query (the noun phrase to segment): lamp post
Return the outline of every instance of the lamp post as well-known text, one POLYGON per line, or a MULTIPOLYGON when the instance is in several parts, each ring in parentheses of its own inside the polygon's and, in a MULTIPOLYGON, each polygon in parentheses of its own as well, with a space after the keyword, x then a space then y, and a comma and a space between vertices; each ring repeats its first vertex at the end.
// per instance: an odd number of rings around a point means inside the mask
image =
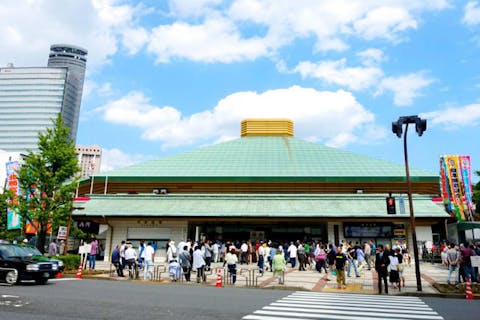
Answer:
POLYGON ((408 129, 409 124, 415 124, 416 132, 420 137, 427 128, 427 122, 416 115, 412 116, 404 116, 400 117, 396 122, 392 122, 392 130, 400 139, 403 134, 404 138, 404 151, 405 165, 406 175, 407 189, 410 213, 410 219, 414 256, 417 287, 417 291, 422 291, 421 279, 419 262, 418 257, 418 249, 416 235, 416 229, 413 205, 412 194, 412 188, 410 178, 408 159, 407 141, 407 137, 408 129), (403 132, 403 124, 405 124, 405 132, 403 132))

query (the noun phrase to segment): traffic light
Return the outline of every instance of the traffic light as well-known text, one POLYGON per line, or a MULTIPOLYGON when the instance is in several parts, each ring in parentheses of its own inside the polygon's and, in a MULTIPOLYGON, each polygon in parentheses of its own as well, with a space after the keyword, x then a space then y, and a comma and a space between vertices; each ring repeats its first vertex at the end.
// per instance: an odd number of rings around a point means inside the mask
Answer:
POLYGON ((395 198, 391 196, 387 197, 386 199, 387 213, 390 214, 396 214, 395 198))

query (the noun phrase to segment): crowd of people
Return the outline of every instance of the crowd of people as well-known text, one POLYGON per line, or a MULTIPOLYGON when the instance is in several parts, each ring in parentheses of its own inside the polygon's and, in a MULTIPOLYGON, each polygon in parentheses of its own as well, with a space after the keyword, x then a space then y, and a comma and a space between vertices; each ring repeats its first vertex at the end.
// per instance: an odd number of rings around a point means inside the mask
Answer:
MULTIPOLYGON (((361 277, 360 269, 375 270, 378 280, 378 294, 388 293, 389 288, 398 288, 405 287, 404 267, 411 265, 411 259, 405 243, 378 245, 372 240, 361 243, 343 240, 338 246, 332 243, 293 241, 289 242, 257 241, 253 243, 249 241, 226 242, 205 240, 196 243, 190 240, 182 241, 177 244, 172 240, 167 242, 165 250, 165 259, 168 266, 168 273, 172 281, 179 281, 183 276, 186 282, 191 282, 192 272, 196 272, 196 279, 198 283, 206 281, 206 272, 210 270, 213 263, 221 263, 227 268, 231 283, 235 284, 237 276, 237 265, 252 265, 259 273, 272 272, 280 284, 284 284, 284 273, 287 267, 301 271, 311 270, 335 276, 338 289, 345 289, 347 285, 346 277, 361 277)), ((131 242, 122 241, 112 252, 111 262, 115 265, 118 276, 123 277, 125 268, 136 268, 143 271, 144 280, 152 279, 156 248, 151 242, 141 242, 139 248, 134 248, 131 242)), ((463 244, 458 245, 441 245, 443 263, 448 267, 447 283, 456 284, 467 279, 478 281, 478 268, 473 268, 470 257, 474 255, 480 255, 480 248, 473 245, 463 244)))
POLYGON ((479 272, 478 267, 473 267, 471 256, 480 256, 480 246, 466 243, 466 244, 461 243, 458 247, 453 243, 448 244, 445 242, 440 245, 441 256, 443 264, 448 267, 448 275, 446 280, 448 284, 456 285, 461 282, 465 282, 468 279, 473 282, 480 282, 479 272), (452 272, 454 276, 452 280, 452 272))

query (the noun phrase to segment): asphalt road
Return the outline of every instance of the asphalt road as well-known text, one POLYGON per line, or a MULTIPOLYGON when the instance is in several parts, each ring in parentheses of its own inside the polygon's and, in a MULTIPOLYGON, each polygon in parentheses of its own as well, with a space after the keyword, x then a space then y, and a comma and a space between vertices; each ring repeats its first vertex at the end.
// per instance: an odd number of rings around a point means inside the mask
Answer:
MULTIPOLYGON (((161 285, 149 283, 133 283, 125 281, 90 280, 84 279, 80 281, 69 280, 52 282, 44 286, 28 284, 13 286, 0 286, 0 319, 18 320, 69 319, 170 319, 188 320, 219 319, 226 320, 241 319, 245 316, 291 294, 291 291, 235 288, 220 288, 192 285, 161 285)), ((420 299, 445 319, 466 320, 480 319, 480 301, 469 301, 457 299, 433 298, 420 299)), ((345 308, 349 308, 348 298, 342 298, 345 308)), ((338 297, 334 293, 329 296, 338 297)), ((388 311, 388 305, 384 306, 388 311)))

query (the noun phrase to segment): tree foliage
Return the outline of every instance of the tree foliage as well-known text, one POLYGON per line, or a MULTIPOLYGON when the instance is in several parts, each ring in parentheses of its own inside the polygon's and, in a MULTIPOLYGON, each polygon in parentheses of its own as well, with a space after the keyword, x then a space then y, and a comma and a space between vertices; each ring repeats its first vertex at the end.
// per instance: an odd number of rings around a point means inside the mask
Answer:
POLYGON ((69 135, 69 128, 65 127, 60 115, 53 121, 54 127, 47 129, 45 133, 39 133, 38 147, 39 153, 29 151, 28 155, 18 171, 18 178, 22 195, 18 197, 18 204, 12 205, 12 209, 21 216, 23 221, 32 223, 36 226, 38 249, 44 252, 48 228, 50 224, 52 232, 56 231, 60 225, 66 225, 68 220, 73 203, 74 193, 77 183, 75 176, 79 171, 78 162, 74 144, 69 135))
MULTIPOLYGON (((480 181, 478 182, 477 182, 473 189, 473 199, 475 203, 476 207, 475 211, 477 215, 480 214, 480 181)), ((476 171, 476 175, 479 176, 480 176, 480 171, 476 171)))

